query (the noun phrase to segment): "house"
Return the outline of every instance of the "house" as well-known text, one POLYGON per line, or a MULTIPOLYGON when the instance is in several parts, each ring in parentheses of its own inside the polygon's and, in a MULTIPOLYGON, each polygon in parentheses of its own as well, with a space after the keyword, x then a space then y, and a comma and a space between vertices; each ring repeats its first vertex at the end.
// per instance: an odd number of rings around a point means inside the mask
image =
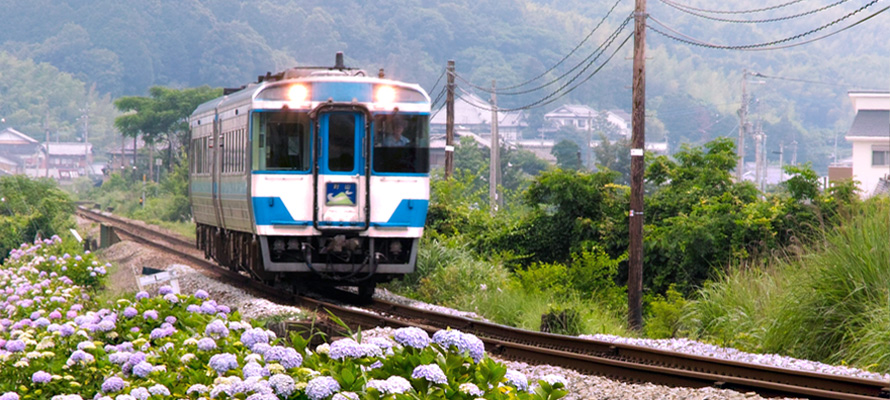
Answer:
POLYGON ((864 197, 868 197, 874 194, 880 185, 882 189, 884 184, 890 177, 890 92, 862 91, 850 91, 849 95, 856 115, 845 139, 853 144, 852 165, 852 178, 859 182, 860 194, 864 197))
MULTIPOLYGON (((491 104, 477 96, 469 93, 465 93, 454 99, 454 121, 455 131, 461 130, 472 132, 477 135, 487 138, 491 135, 491 104)), ((498 112, 498 132, 500 140, 514 141, 521 137, 521 131, 528 126, 525 113, 519 112, 498 112)), ((432 136, 433 135, 446 133, 446 122, 447 114, 444 106, 434 112, 430 122, 432 136)))
POLYGON ((0 132, 0 170, 10 174, 24 174, 27 168, 36 168, 40 163, 43 158, 43 149, 38 141, 12 128, 6 128, 0 132))
POLYGON ((611 125, 617 135, 625 137, 629 137, 631 132, 630 127, 630 123, 631 119, 629 114, 622 110, 613 110, 601 112, 585 105, 578 105, 569 104, 563 105, 544 115, 545 126, 538 131, 545 136, 550 133, 556 132, 561 128, 567 126, 571 126, 579 130, 598 130, 599 119, 604 118, 606 123, 611 125))

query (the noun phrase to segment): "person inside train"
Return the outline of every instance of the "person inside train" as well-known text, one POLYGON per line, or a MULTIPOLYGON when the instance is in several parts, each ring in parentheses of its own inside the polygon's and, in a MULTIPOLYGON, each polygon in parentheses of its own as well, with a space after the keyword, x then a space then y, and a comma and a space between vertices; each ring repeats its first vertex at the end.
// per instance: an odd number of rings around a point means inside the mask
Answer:
POLYGON ((403 134, 405 127, 405 121, 397 121, 392 124, 392 131, 385 133, 382 144, 386 147, 403 147, 407 145, 410 141, 407 137, 403 136, 403 134))

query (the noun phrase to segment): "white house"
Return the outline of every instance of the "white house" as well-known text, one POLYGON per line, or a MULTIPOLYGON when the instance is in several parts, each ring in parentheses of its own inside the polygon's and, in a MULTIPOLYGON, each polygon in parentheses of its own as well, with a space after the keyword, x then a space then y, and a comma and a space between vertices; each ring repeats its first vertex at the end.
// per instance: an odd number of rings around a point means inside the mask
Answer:
MULTIPOLYGON (((583 131, 590 129, 596 129, 595 125, 595 119, 600 117, 601 112, 585 105, 565 104, 551 111, 544 115, 545 125, 540 131, 543 134, 554 132, 565 126, 571 126, 583 131)), ((626 137, 630 137, 630 115, 622 110, 611 110, 603 112, 603 116, 609 124, 613 125, 619 134, 626 137)))
MULTIPOLYGON (((480 97, 466 93, 455 98, 454 107, 454 120, 455 130, 469 131, 486 138, 491 135, 491 105, 480 97)), ((498 112, 498 132, 500 140, 514 141, 521 137, 521 130, 527 126, 525 113, 521 111, 513 112, 498 112)), ((444 106, 435 112, 430 122, 431 131, 433 135, 445 132, 447 114, 444 106)))
POLYGON ((852 171, 853 179, 858 181, 862 196, 867 197, 873 195, 878 187, 890 178, 890 92, 870 92, 849 92, 856 115, 850 129, 844 138, 853 144, 852 165, 852 171))

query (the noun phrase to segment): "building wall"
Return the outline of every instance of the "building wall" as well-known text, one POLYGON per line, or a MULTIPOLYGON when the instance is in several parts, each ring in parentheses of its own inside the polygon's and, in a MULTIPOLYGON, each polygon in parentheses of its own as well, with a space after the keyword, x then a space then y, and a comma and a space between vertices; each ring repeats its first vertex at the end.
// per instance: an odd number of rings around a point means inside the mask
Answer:
POLYGON ((854 180, 859 181, 860 194, 863 198, 871 195, 880 178, 890 175, 890 165, 872 166, 872 152, 874 146, 881 146, 885 148, 890 145, 888 138, 847 138, 853 145, 852 167, 854 180))

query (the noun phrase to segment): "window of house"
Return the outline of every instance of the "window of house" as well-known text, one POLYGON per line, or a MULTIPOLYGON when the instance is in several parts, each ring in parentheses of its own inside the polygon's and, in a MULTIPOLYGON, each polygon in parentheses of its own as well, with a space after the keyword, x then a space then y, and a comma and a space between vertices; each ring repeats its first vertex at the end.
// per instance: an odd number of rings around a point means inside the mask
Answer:
POLYGON ((890 165, 890 146, 872 146, 872 166, 883 166, 890 165))

